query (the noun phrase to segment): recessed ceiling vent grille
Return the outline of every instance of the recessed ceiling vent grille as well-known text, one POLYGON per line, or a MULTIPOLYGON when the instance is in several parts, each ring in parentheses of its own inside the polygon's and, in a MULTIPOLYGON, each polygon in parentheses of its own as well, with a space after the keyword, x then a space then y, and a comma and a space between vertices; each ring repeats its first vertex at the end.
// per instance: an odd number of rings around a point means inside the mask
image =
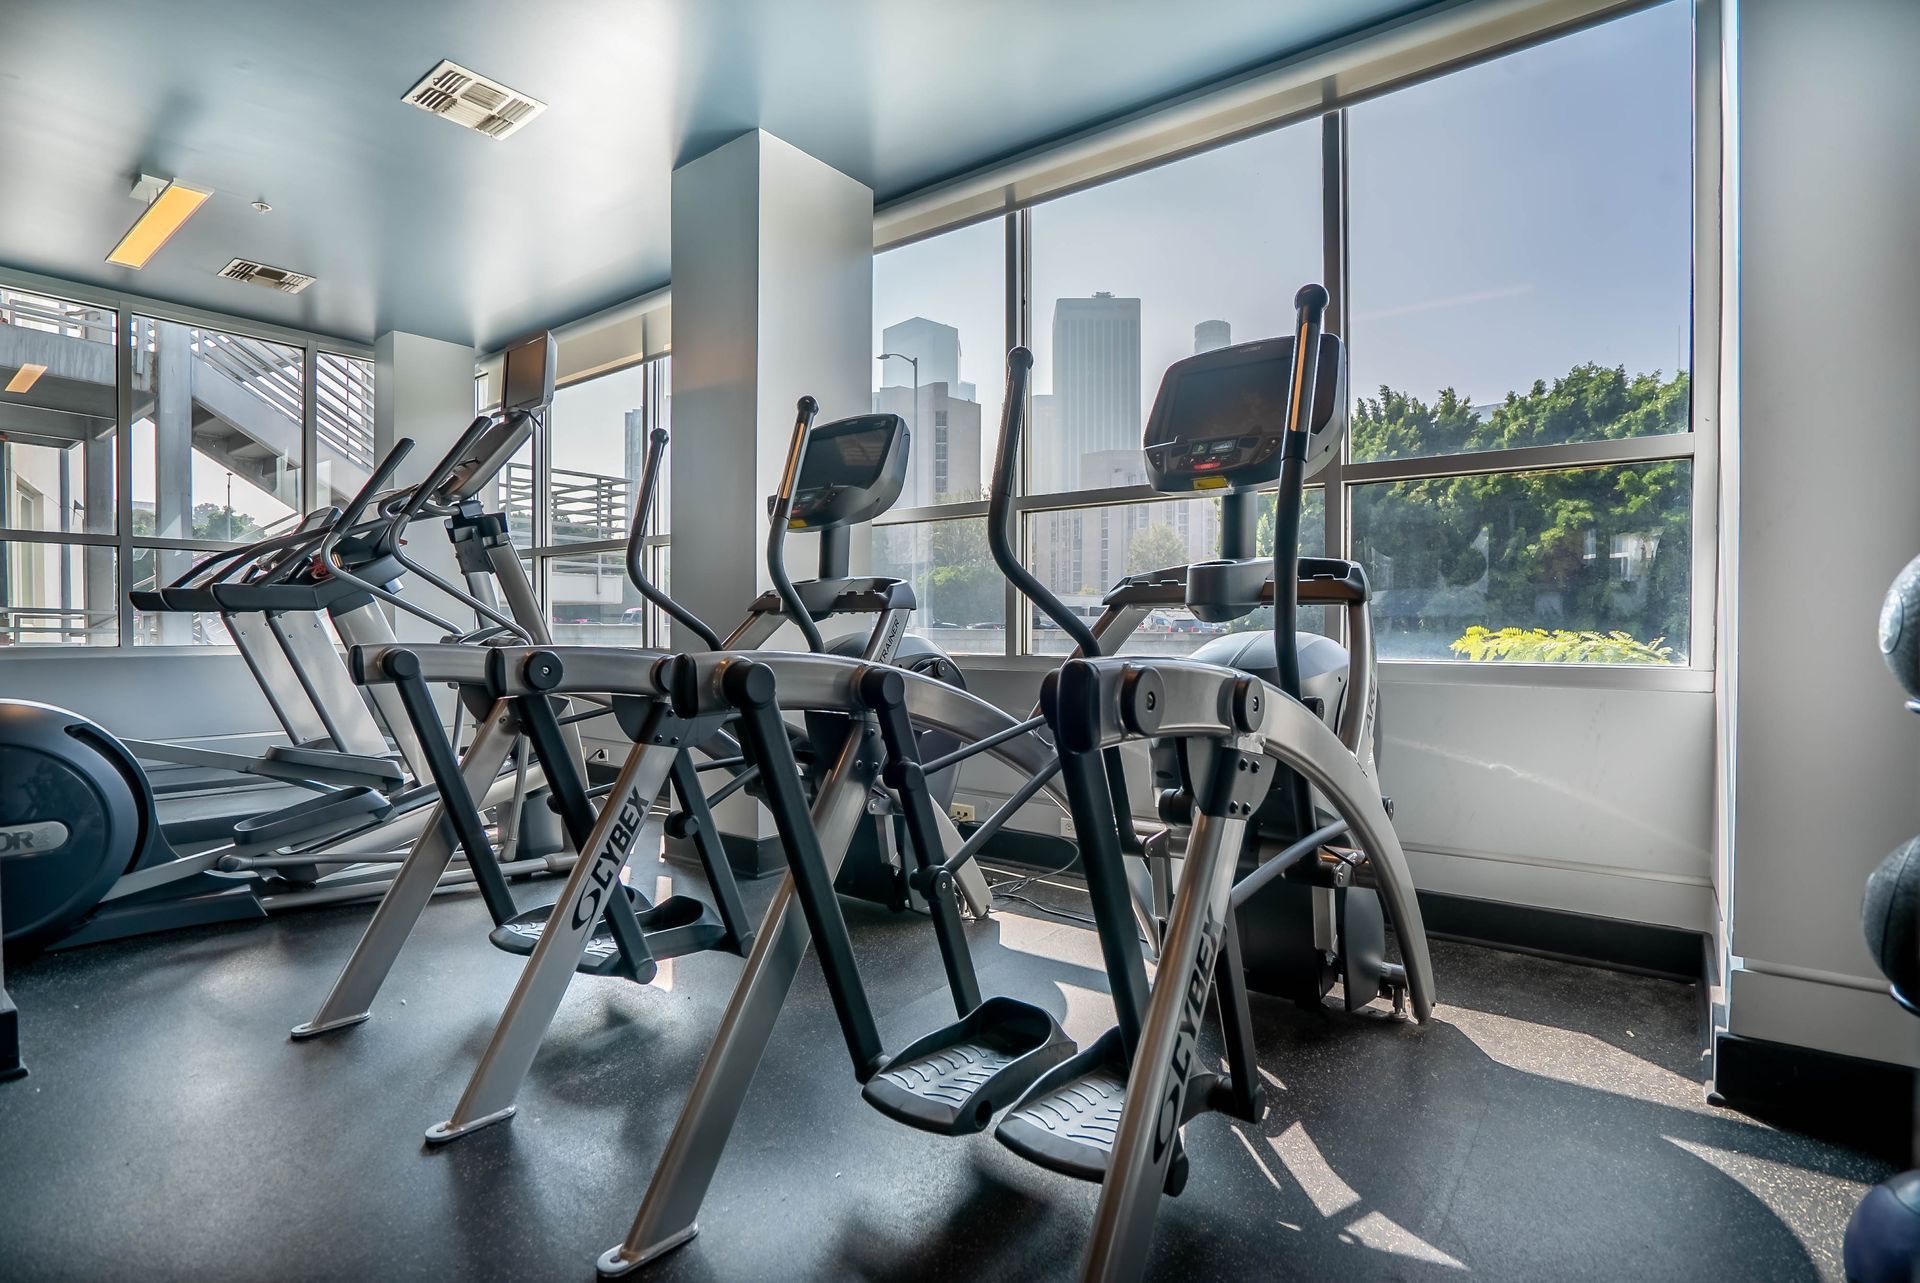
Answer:
POLYGON ((223 278, 256 285, 289 294, 298 294, 315 282, 316 278, 286 269, 235 258, 217 273, 223 278))
POLYGON ((514 133, 544 110, 547 104, 445 59, 409 90, 403 101, 494 139, 503 139, 514 133))

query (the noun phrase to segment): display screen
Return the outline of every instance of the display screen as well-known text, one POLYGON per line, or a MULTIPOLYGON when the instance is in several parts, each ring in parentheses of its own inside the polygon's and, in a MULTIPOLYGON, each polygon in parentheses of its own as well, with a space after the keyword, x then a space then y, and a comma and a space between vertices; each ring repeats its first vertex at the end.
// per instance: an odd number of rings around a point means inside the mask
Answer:
POLYGON ((534 410, 542 408, 552 401, 554 388, 552 360, 554 348, 551 336, 544 334, 508 350, 504 359, 502 406, 505 410, 523 409, 534 410))
POLYGON ((798 490, 815 490, 828 487, 869 488, 878 480, 893 438, 894 418, 888 416, 871 420, 861 428, 823 437, 817 436, 807 444, 798 490))
POLYGON ((1287 381, 1291 368, 1284 362, 1263 360, 1239 362, 1182 376, 1167 424, 1172 439, 1193 442, 1192 457, 1225 456, 1240 436, 1275 436, 1284 431, 1287 381))

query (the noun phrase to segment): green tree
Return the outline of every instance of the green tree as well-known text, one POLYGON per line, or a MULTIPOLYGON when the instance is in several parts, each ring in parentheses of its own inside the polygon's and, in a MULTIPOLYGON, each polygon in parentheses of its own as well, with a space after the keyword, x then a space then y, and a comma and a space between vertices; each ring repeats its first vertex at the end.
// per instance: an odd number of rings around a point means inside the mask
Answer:
POLYGON ((1185 564, 1189 559, 1189 551, 1185 541, 1166 522, 1153 522, 1134 534, 1128 546, 1128 574, 1135 574, 1185 564))
POLYGON ((920 602, 924 619, 959 624, 998 620, 1003 615, 1005 581, 992 559, 984 519, 936 521, 929 524, 931 564, 924 601, 920 602))
MULTIPOLYGON (((1628 466, 1426 479, 1357 488, 1353 508, 1356 555, 1368 567, 1376 589, 1376 629, 1384 638, 1418 635, 1431 650, 1436 634, 1462 637, 1471 626, 1612 637, 1666 639, 1686 636, 1692 511, 1690 465, 1684 460, 1628 466)), ((1630 438, 1687 430, 1690 386, 1687 376, 1636 375, 1588 363, 1506 399, 1483 417, 1451 388, 1430 404, 1387 388, 1357 405, 1353 422, 1355 457, 1369 459, 1630 438)), ((1579 646, 1524 647, 1495 646, 1479 657, 1591 661, 1579 646)))

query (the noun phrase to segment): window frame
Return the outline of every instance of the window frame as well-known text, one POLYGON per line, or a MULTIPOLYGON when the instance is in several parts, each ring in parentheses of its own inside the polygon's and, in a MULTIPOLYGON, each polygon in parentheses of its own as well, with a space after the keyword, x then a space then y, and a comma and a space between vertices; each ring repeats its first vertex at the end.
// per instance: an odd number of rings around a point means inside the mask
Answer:
MULTIPOLYGON (((187 325, 300 350, 303 394, 299 503, 300 514, 312 511, 317 501, 317 364, 321 354, 374 362, 373 347, 311 332, 169 302, 121 290, 101 287, 0 266, 0 288, 38 294, 68 302, 115 311, 115 533, 55 532, 6 529, 0 535, 5 541, 58 546, 111 548, 115 551, 116 629, 113 645, 44 645, 8 647, 0 653, 12 658, 22 655, 98 656, 135 653, 135 619, 126 601, 136 550, 219 551, 236 545, 193 538, 134 537, 133 532, 133 370, 132 325, 136 317, 187 325)), ((139 644, 137 652, 143 655, 236 653, 232 646, 139 644)))
MULTIPOLYGON (((1326 486, 1326 545, 1331 555, 1351 556, 1350 487, 1361 484, 1688 459, 1691 463, 1691 545, 1688 660, 1684 665, 1471 664, 1457 661, 1380 659, 1399 678, 1421 682, 1707 691, 1714 690, 1718 585, 1720 322, 1722 303, 1722 50, 1719 0, 1670 0, 1690 6, 1694 35, 1690 428, 1688 433, 1365 462, 1351 460, 1351 439, 1313 480, 1326 486)), ((1349 284, 1348 107, 1426 79, 1511 54, 1669 1, 1582 4, 1577 0, 1542 0, 1507 20, 1534 23, 1520 35, 1493 24, 1504 37, 1334 97, 1288 110, 1286 92, 1270 93, 1266 112, 1224 124, 1218 114, 1194 114, 1186 101, 1143 114, 1147 123, 1125 122, 1109 134, 1147 131, 1157 140, 1143 157, 1141 144, 1109 143, 1105 167, 1065 144, 1067 180, 1049 153, 1012 163, 1011 169, 1040 172, 1029 195, 1003 173, 989 172, 895 204, 876 214, 875 255, 997 217, 1005 224, 1006 348, 1032 341, 1032 209, 1040 204, 1316 117, 1321 123, 1323 278, 1331 293, 1328 328, 1344 333, 1349 284), (967 189, 989 187, 999 179, 994 208, 981 211, 967 189), (1155 129, 1154 117, 1170 117, 1173 123, 1155 129), (940 219, 941 198, 952 217, 940 219)), ((1015 554, 1025 560, 1028 515, 1166 499, 1146 485, 1035 495, 1029 492, 1033 455, 1030 432, 1023 440, 1018 490, 1012 501, 1015 554)), ((1030 621, 1007 586, 1005 655, 968 655, 968 662, 1011 671, 1051 671, 1059 657, 1032 654, 1030 621)), ((987 502, 900 508, 879 518, 877 526, 985 517, 987 502)), ((1268 74, 1305 82, 1316 60, 1310 55, 1268 74)))
MULTIPOLYGON (((550 413, 537 420, 532 438, 533 522, 529 544, 517 550, 529 563, 529 576, 537 601, 549 615, 553 607, 550 597, 552 565, 556 560, 589 557, 612 552, 625 553, 628 538, 555 543, 552 530, 552 449, 550 413)), ((670 349, 661 349, 555 381, 555 392, 648 366, 643 398, 647 433, 662 425, 671 384, 670 349)), ((656 506, 652 531, 642 538, 642 548, 650 576, 657 580, 671 545, 671 531, 658 533, 661 511, 656 506)), ((652 648, 663 644, 669 623, 657 609, 649 607, 644 616, 642 645, 652 648)), ((492 407, 481 404, 493 390, 486 368, 475 373, 476 413, 492 407)))

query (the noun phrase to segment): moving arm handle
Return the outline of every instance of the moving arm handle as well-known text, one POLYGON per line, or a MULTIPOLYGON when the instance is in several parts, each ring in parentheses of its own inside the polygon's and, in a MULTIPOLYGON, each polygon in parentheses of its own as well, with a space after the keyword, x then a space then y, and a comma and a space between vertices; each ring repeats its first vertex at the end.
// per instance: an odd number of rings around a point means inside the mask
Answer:
POLYGON ((462 462, 466 459, 479 440, 493 425, 493 416, 484 414, 476 417, 451 448, 413 489, 405 505, 396 515, 392 534, 395 539, 436 494, 462 462))
POLYGON ((818 404, 812 396, 803 396, 798 400, 795 424, 786 465, 772 505, 766 555, 770 578, 785 610, 805 636, 809 650, 815 653, 823 652, 825 648, 821 633, 794 587, 786 569, 784 545, 797 486, 818 404))
POLYGON ((988 538, 993 560, 1016 589, 1040 608, 1076 642, 1079 655, 1091 657, 1100 655, 1099 642, 1083 619, 1073 613, 1031 573, 1015 555, 1013 535, 1013 492, 1026 411, 1028 378, 1034 361, 1031 352, 1021 345, 1010 350, 1001 430, 989 495, 988 538))
POLYGON ((306 538, 313 546, 310 553, 304 549, 298 554, 284 558, 273 572, 259 582, 280 583, 299 572, 310 557, 328 558, 341 539, 359 522, 366 509, 384 488, 415 445, 413 438, 400 438, 375 466, 364 483, 348 503, 329 524, 307 533, 306 538))
POLYGON ((631 581, 645 599, 698 636, 710 651, 722 649, 722 640, 702 619, 649 580, 644 565, 644 540, 648 532, 651 510, 657 491, 661 466, 669 435, 665 429, 656 427, 651 431, 626 547, 626 567, 631 581))
POLYGON ((415 447, 413 438, 400 438, 375 467, 367 479, 325 533, 328 548, 338 541, 338 537, 356 525, 372 500, 389 482, 401 463, 415 447))
POLYGON ((1302 286, 1295 296, 1296 321, 1293 366, 1276 506, 1273 576, 1274 598, 1273 623, 1278 684, 1285 693, 1296 700, 1302 696, 1298 649, 1295 627, 1298 603, 1298 546, 1306 462, 1310 446, 1320 348, 1329 293, 1318 283, 1302 286))

